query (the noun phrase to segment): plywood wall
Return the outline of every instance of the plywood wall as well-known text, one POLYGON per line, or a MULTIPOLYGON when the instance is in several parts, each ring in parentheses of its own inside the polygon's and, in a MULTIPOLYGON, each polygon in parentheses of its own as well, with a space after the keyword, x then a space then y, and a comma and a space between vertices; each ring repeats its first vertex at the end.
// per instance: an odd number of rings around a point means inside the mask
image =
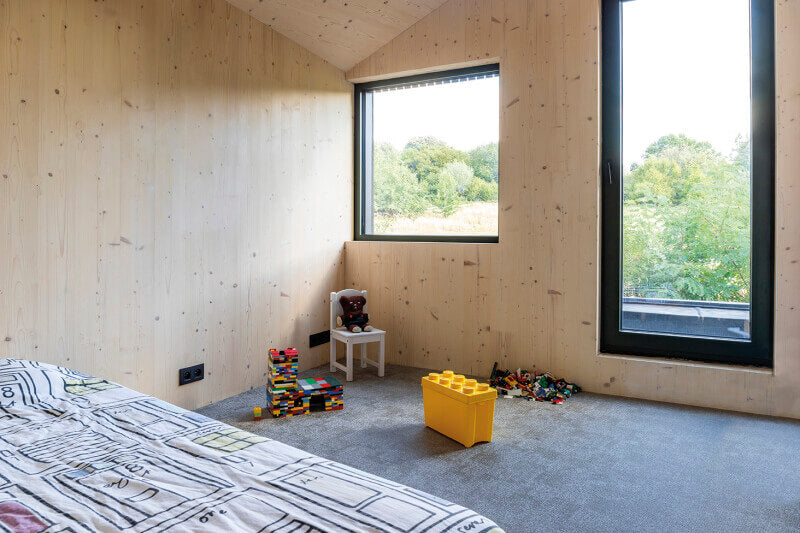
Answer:
POLYGON ((340 71, 221 0, 0 0, 0 354, 60 364, 108 378, 183 406, 196 407, 264 383, 265 348, 292 345, 301 348, 304 368, 324 362, 328 347, 307 350, 308 334, 327 329, 327 293, 342 283, 343 242, 352 234, 352 88, 340 71), (200 362, 206 362, 207 379, 197 384, 177 387, 177 368, 200 362))
POLYGON ((446 368, 486 376, 495 360, 505 367, 536 367, 564 375, 591 391, 665 401, 800 418, 800 149, 800 1, 777 1, 777 202, 775 367, 772 371, 598 354, 599 76, 599 0, 451 0, 347 73, 352 82, 498 59, 501 65, 500 182, 500 244, 451 244, 350 242, 346 248, 347 285, 370 290, 370 313, 376 325, 388 330, 387 361, 423 367, 446 368))
POLYGON ((349 69, 418 20, 442 4, 444 0, 343 0, 250 0, 227 0, 232 4, 340 68, 349 69))

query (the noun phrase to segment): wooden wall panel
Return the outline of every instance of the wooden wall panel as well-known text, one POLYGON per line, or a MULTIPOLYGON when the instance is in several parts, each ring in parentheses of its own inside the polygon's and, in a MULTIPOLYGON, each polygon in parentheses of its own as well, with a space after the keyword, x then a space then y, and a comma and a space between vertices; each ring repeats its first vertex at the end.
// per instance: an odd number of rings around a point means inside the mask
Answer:
POLYGON ((599 0, 450 0, 348 72, 350 81, 364 81, 495 59, 501 64, 500 183, 500 244, 459 244, 348 242, 346 248, 346 284, 371 291, 370 312, 377 326, 387 328, 387 361, 429 368, 445 368, 486 375, 494 360, 507 367, 533 367, 550 370, 574 380, 593 392, 800 418, 800 204, 800 1, 777 1, 777 201, 775 371, 598 354, 599 77, 599 0))
POLYGON ((294 345, 302 350, 301 367, 315 366, 326 360, 327 346, 308 351, 308 334, 327 329, 327 294, 343 284, 343 244, 352 234, 352 88, 340 71, 222 0, 105 0, 0 0, 0 259, 0 354, 60 364, 105 377, 187 407, 196 407, 262 384, 267 347, 294 345), (207 378, 198 384, 177 387, 177 368, 205 361, 207 378))
POLYGON ((444 0, 244 0, 228 0, 229 2, 343 70, 350 68, 414 23, 442 4, 444 0))

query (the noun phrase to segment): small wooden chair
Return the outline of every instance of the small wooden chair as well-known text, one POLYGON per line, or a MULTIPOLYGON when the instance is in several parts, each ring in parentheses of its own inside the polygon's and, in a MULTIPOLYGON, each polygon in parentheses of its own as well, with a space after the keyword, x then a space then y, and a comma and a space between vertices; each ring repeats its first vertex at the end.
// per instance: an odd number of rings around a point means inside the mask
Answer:
MULTIPOLYGON (((337 327, 337 317, 344 313, 338 299, 343 296, 362 296, 367 299, 367 290, 361 291, 353 289, 346 289, 338 292, 331 292, 330 299, 330 369, 332 373, 339 369, 346 372, 346 381, 353 381, 353 345, 360 344, 361 348, 360 360, 362 369, 369 364, 377 367, 379 377, 384 377, 384 361, 385 331, 373 327, 372 331, 355 333, 351 332, 344 327, 337 327), (344 343, 346 347, 346 365, 339 364, 336 359, 336 340, 344 343), (371 342, 379 342, 379 354, 377 363, 367 358, 367 344, 371 342)), ((368 301, 364 308, 364 312, 367 312, 368 301)))

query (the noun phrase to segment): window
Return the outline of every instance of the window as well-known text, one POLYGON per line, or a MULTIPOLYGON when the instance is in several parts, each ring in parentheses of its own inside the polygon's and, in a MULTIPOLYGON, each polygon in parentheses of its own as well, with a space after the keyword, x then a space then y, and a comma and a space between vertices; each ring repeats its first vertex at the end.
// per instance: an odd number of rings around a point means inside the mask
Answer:
POLYGON ((457 242, 498 242, 499 65, 490 65, 355 85, 356 240, 448 241, 457 242))
POLYGON ((772 366, 774 139, 774 11, 772 0, 603 0, 602 87, 602 239, 601 350, 605 352, 683 358, 703 361, 772 366))

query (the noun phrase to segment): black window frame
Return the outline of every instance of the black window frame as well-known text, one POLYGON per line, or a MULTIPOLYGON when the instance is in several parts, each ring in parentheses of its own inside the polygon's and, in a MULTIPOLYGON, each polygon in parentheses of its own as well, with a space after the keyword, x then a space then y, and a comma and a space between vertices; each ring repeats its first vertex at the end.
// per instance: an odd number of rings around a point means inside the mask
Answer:
POLYGON ((397 89, 408 88, 425 84, 455 82, 500 75, 500 63, 482 65, 355 84, 354 89, 354 210, 355 232, 354 239, 358 241, 442 242, 461 243, 499 243, 499 223, 497 235, 391 235, 366 233, 367 209, 372 207, 372 202, 367 202, 367 198, 372 198, 372 180, 365 177, 371 176, 372 164, 373 131, 372 96, 374 90, 392 88, 397 89))
POLYGON ((686 359, 705 362, 769 367, 773 365, 774 262, 775 87, 775 29, 773 0, 750 0, 751 100, 751 308, 750 340, 740 340, 621 331, 622 243, 622 93, 622 2, 630 0, 602 0, 602 110, 600 176, 602 180, 601 203, 601 233, 600 352, 608 353, 686 359))

